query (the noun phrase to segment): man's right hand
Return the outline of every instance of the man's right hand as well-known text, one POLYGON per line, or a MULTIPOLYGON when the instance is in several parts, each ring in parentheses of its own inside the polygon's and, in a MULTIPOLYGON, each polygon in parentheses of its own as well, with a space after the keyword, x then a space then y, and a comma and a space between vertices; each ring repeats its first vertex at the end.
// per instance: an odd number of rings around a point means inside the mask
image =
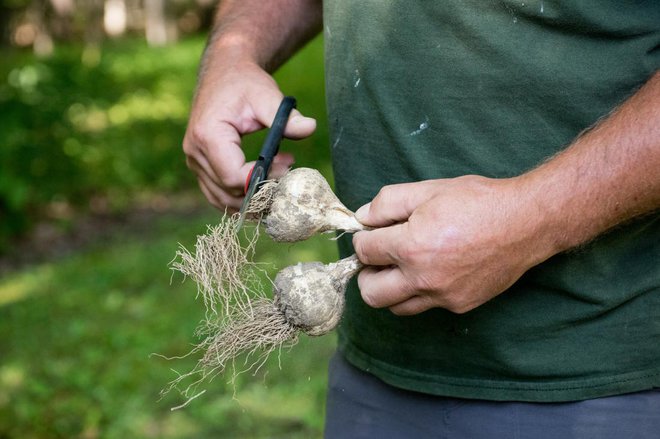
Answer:
MULTIPOLYGON (((201 189, 210 203, 220 209, 234 212, 240 208, 244 194, 244 187, 247 176, 254 162, 247 162, 241 147, 241 137, 271 125, 283 96, 273 78, 255 62, 237 60, 216 52, 202 73, 194 101, 183 145, 188 167, 195 172, 201 189)), ((316 120, 301 115, 297 110, 293 110, 285 130, 285 136, 294 139, 309 137, 316 129, 316 120)), ((289 153, 280 153, 275 158, 269 174, 270 179, 279 177, 294 163, 294 157, 289 153)))

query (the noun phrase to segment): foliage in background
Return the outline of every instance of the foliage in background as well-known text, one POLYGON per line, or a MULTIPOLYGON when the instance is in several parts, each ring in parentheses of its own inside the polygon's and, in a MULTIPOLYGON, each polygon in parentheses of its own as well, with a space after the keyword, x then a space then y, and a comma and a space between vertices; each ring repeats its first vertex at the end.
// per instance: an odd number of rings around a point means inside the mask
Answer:
MULTIPOLYGON (((130 199, 146 191, 167 191, 194 187, 197 183, 185 166, 181 146, 196 75, 197 65, 204 43, 200 36, 163 48, 152 48, 140 41, 124 41, 106 45, 97 63, 83 63, 84 48, 80 46, 59 47, 51 58, 40 59, 29 53, 13 51, 3 54, 5 60, 0 66, 0 132, 2 136, 0 156, 0 252, 10 237, 25 230, 37 218, 48 213, 65 221, 71 207, 94 207, 113 210, 126 206, 130 199)), ((298 94, 300 109, 324 121, 325 116, 322 87, 321 42, 317 40, 299 57, 277 73, 286 92, 298 94)), ((322 168, 328 157, 325 126, 323 122, 314 138, 292 147, 300 152, 299 163, 322 168)), ((246 151, 253 156, 261 136, 254 136, 246 141, 246 151)))
POLYGON ((94 196, 105 196, 114 204, 120 204, 137 191, 170 189, 191 184, 191 178, 182 163, 179 145, 185 125, 191 85, 195 80, 194 65, 199 55, 200 41, 191 40, 170 48, 149 50, 140 42, 125 43, 106 49, 98 65, 88 66, 80 62, 83 48, 62 48, 49 60, 41 60, 25 53, 12 53, 0 74, 4 80, 0 87, 0 130, 4 137, 0 157, 0 211, 3 217, 1 234, 13 233, 23 230, 32 218, 44 210, 39 208, 54 202, 83 206, 94 196))

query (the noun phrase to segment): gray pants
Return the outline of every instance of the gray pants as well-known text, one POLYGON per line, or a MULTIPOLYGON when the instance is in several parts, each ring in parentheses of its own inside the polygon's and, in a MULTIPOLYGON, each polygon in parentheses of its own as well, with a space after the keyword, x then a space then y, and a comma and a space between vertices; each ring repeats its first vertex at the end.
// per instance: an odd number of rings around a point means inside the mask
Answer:
POLYGON ((326 439, 346 439, 369 438, 395 439, 399 438, 488 439, 660 439, 660 389, 618 396, 568 403, 540 403, 498 402, 440 397, 393 388, 374 377, 353 367, 338 353, 330 362, 325 433, 326 439))

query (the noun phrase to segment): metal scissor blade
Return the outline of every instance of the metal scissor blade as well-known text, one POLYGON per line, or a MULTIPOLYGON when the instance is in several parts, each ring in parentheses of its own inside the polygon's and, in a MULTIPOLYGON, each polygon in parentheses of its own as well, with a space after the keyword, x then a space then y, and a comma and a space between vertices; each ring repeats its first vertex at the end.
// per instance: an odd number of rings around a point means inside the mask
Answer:
POLYGON ((239 218, 235 230, 237 234, 244 224, 247 212, 248 206, 253 195, 256 193, 257 189, 266 176, 263 175, 264 167, 255 167, 253 170, 253 174, 250 179, 250 184, 247 190, 246 194, 239 212, 239 218))
POLYGON ((270 130, 267 135, 258 158, 251 172, 248 177, 248 185, 246 189, 246 195, 240 210, 239 217, 236 227, 236 233, 240 230, 244 223, 247 212, 247 208, 253 195, 259 189, 259 185, 265 180, 274 158, 278 152, 280 143, 283 137, 285 128, 290 114, 292 110, 296 105, 296 100, 292 97, 284 97, 277 111, 270 130))

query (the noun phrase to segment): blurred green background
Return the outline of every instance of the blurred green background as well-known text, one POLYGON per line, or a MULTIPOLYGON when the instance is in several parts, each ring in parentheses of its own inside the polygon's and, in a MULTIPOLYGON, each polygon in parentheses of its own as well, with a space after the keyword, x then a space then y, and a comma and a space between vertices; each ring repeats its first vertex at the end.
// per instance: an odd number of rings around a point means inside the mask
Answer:
MULTIPOLYGON (((296 347, 273 356, 257 375, 241 374, 234 387, 222 375, 206 386, 207 392, 184 409, 172 412, 170 408, 184 401, 174 392, 159 401, 159 391, 180 372, 191 370, 197 358, 168 361, 149 355, 153 352, 169 356, 185 354, 196 341, 192 333, 205 313, 194 284, 167 269, 180 243, 191 248, 197 235, 219 220, 220 213, 207 206, 184 162, 181 144, 213 2, 205 0, 0 0, 0 438, 87 438, 320 437, 322 429, 327 360, 334 349, 334 336, 302 340, 296 347)), ((323 86, 322 41, 317 38, 276 74, 283 91, 297 97, 302 113, 318 118, 319 128, 312 138, 297 142, 286 141, 281 147, 296 154, 297 166, 315 167, 330 178, 330 168, 323 86)), ((257 250, 258 260, 272 263, 271 272, 299 261, 337 259, 335 244, 323 236, 297 245, 274 244, 264 234, 257 250)), ((243 139, 247 156, 255 158, 263 135, 258 133, 243 139)))

